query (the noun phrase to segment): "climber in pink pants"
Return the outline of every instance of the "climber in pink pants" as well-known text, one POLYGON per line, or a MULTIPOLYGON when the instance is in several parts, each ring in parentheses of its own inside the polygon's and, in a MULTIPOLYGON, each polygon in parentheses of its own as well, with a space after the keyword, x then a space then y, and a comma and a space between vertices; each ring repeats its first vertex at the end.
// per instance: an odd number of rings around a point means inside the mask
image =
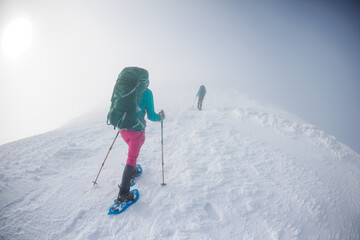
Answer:
POLYGON ((120 130, 119 130, 122 137, 127 144, 129 148, 128 149, 128 155, 126 164, 131 166, 136 167, 137 159, 139 155, 140 150, 145 141, 145 132, 140 131, 120 130))
MULTIPOLYGON (((131 184, 131 180, 135 178, 138 175, 139 171, 136 165, 140 150, 145 141, 145 129, 146 125, 145 114, 150 121, 158 122, 165 119, 165 114, 162 109, 157 115, 154 110, 154 104, 152 91, 148 87, 148 82, 147 80, 146 89, 142 95, 140 100, 140 104, 136 113, 138 120, 134 126, 124 124, 119 127, 119 131, 123 139, 128 145, 128 155, 127 160, 122 177, 121 185, 120 183, 119 188, 119 193, 117 199, 113 202, 117 203, 124 202, 135 199, 134 194, 130 190, 131 184)), ((129 122, 133 124, 133 122, 129 122)))

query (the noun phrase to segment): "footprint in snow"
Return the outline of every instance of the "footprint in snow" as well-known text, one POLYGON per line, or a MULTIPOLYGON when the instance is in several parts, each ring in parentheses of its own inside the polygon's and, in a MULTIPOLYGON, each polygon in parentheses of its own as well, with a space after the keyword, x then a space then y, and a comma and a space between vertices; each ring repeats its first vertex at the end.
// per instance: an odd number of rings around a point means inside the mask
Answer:
POLYGON ((209 218, 213 220, 219 220, 220 218, 219 214, 218 213, 211 203, 206 203, 204 207, 204 209, 206 212, 209 218))

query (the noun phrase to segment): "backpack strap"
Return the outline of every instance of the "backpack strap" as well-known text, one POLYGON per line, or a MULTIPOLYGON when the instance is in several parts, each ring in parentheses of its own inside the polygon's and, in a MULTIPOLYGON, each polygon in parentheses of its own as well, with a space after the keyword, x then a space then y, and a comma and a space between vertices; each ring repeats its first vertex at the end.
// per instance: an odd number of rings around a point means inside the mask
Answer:
MULTIPOLYGON (((127 112, 124 112, 122 116, 119 120, 116 125, 118 128, 121 128, 124 120, 127 114, 127 112), (121 121, 121 126, 119 126, 119 124, 121 121)), ((114 130, 116 128, 114 125, 114 130)))
POLYGON ((133 89, 128 93, 124 95, 121 95, 121 97, 125 97, 129 95, 134 92, 139 85, 139 82, 138 82, 134 89, 133 89))

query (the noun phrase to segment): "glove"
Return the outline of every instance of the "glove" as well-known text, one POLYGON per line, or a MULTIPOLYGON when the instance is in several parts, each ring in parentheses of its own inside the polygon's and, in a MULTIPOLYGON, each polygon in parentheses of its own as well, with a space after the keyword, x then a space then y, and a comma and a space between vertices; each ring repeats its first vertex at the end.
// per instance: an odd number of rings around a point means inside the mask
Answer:
POLYGON ((165 121, 165 113, 162 109, 159 113, 161 116, 163 121, 164 119, 165 121))

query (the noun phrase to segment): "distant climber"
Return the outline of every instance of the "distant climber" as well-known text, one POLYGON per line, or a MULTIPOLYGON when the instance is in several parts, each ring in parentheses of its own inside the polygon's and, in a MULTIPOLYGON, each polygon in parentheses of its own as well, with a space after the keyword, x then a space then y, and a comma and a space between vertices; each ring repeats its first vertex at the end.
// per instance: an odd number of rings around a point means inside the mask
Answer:
POLYGON ((206 94, 206 89, 204 85, 201 85, 198 91, 196 96, 198 97, 198 103, 197 108, 200 110, 202 110, 202 103, 204 98, 206 94))

